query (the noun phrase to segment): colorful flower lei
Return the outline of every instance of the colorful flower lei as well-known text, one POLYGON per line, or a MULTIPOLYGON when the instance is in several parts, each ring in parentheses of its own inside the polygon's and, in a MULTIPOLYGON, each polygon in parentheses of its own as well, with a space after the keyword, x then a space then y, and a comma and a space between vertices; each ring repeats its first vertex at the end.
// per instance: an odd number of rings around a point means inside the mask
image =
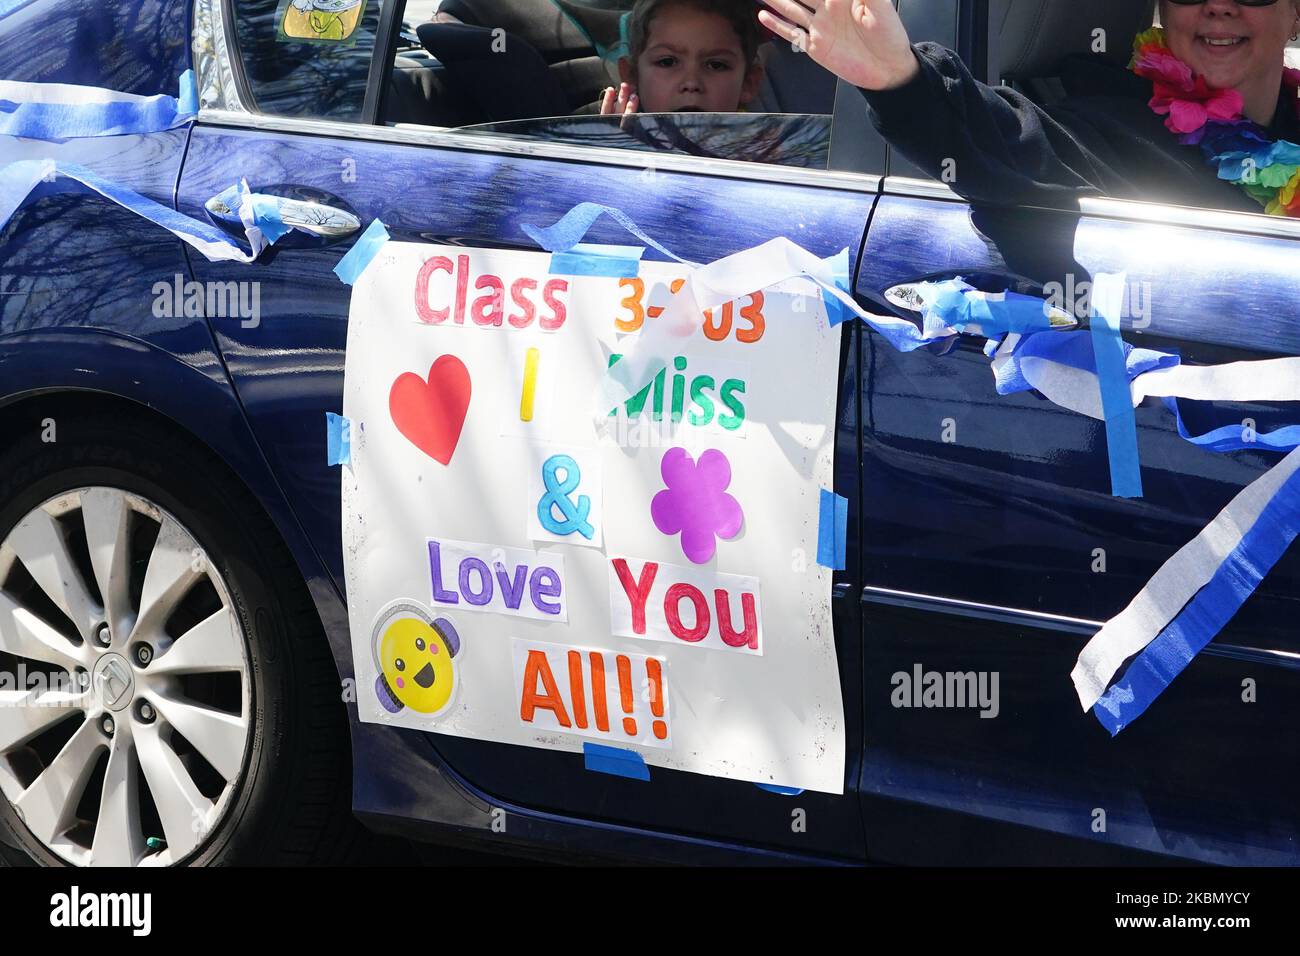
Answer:
MULTIPOLYGON (((1300 218, 1300 145, 1272 138, 1262 126, 1243 116, 1244 102, 1238 91, 1213 88, 1170 51, 1162 29, 1157 26, 1136 36, 1131 71, 1153 82, 1153 95, 1149 105, 1157 114, 1166 116, 1165 124, 1186 145, 1199 145, 1208 162, 1216 167, 1219 178, 1236 184, 1264 206, 1266 214, 1300 218)), ((1283 81, 1287 88, 1297 93, 1296 108, 1300 116, 1300 70, 1285 68, 1283 81)))

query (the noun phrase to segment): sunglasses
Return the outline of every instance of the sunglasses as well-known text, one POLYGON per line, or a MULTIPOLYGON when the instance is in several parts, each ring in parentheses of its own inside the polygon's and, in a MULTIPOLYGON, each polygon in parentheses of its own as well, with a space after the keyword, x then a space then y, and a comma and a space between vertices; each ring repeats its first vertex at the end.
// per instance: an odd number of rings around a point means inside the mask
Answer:
MULTIPOLYGON (((1262 7, 1274 5, 1279 0, 1236 0, 1238 5, 1252 7, 1262 7)), ((1188 6, 1205 4, 1206 0, 1169 0, 1169 2, 1177 5, 1188 6)))

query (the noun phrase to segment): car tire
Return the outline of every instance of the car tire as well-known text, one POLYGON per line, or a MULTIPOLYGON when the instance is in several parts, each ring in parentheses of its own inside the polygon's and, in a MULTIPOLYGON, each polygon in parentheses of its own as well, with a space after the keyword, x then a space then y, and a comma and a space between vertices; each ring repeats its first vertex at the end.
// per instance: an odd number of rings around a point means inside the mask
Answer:
MULTIPOLYGON (((211 450, 184 433, 141 416, 116 412, 57 416, 56 441, 39 425, 8 430, 12 438, 0 452, 0 542, 8 543, 33 511, 79 502, 86 527, 91 501, 107 501, 120 492, 136 509, 150 503, 192 537, 203 554, 195 560, 217 593, 224 589, 229 606, 221 608, 242 632, 246 669, 237 675, 248 714, 243 758, 223 761, 240 767, 233 789, 229 779, 209 785, 225 787, 195 831, 197 843, 183 855, 171 853, 174 842, 152 835, 144 858, 137 855, 147 822, 138 831, 129 826, 131 808, 146 804, 138 788, 147 787, 157 821, 161 805, 143 768, 145 731, 138 726, 145 689, 131 707, 113 714, 101 709, 108 690, 87 689, 81 701, 95 701, 123 739, 129 722, 141 745, 109 739, 108 761, 117 745, 136 755, 136 786, 121 818, 132 835, 119 849, 135 862, 154 858, 170 864, 297 864, 344 861, 367 837, 351 812, 351 773, 347 718, 339 679, 323 631, 299 570, 271 522, 241 482, 211 450)), ((90 834, 88 856, 73 842, 86 826, 79 822, 56 840, 39 839, 7 796, 0 792, 0 853, 10 865, 90 863, 98 845, 90 834)), ((187 742, 160 708, 146 712, 178 753, 187 742)), ((40 765, 35 741, 22 746, 4 767, 40 765)), ((97 646, 100 639, 118 641, 106 624, 88 640, 97 671, 108 649, 97 646)), ((145 687, 138 646, 122 650, 135 673, 134 689, 145 687)), ((106 783, 102 782, 95 834, 106 816, 106 783)), ((162 651, 154 664, 167 660, 165 652, 183 645, 189 630, 162 651)), ((76 530, 75 508, 55 519, 76 530)), ((145 517, 124 519, 145 528, 155 515, 146 509, 145 517)), ((230 696, 231 680, 210 679, 230 696)), ((82 559, 83 579, 98 576, 82 559)), ((149 680, 178 682, 184 678, 150 675, 149 680)), ((203 764, 187 752, 188 768, 203 764)), ((128 560, 139 579, 139 557, 128 560)), ((140 632, 140 614, 128 633, 140 632)))

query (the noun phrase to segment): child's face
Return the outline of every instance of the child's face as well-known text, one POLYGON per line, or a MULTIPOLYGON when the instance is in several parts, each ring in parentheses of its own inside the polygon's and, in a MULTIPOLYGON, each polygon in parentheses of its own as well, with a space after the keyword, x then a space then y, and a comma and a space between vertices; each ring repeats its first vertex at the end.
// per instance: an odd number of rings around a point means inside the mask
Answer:
POLYGON ((648 24, 646 49, 637 60, 635 76, 631 75, 626 59, 620 63, 624 80, 635 84, 640 112, 665 112, 691 110, 711 112, 732 112, 755 95, 762 75, 758 70, 749 70, 736 31, 724 16, 679 5, 662 8, 648 24))

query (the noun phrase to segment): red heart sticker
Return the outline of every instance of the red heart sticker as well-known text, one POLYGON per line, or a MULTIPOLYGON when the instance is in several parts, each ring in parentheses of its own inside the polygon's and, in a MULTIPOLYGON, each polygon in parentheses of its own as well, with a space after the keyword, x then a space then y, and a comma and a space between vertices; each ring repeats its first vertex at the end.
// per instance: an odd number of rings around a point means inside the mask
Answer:
POLYGON ((429 370, 427 381, 415 373, 405 372, 395 380, 390 391, 389 404, 391 418, 402 435, 435 460, 445 465, 449 464, 461 434, 471 397, 471 380, 463 361, 449 353, 436 359, 429 370))

